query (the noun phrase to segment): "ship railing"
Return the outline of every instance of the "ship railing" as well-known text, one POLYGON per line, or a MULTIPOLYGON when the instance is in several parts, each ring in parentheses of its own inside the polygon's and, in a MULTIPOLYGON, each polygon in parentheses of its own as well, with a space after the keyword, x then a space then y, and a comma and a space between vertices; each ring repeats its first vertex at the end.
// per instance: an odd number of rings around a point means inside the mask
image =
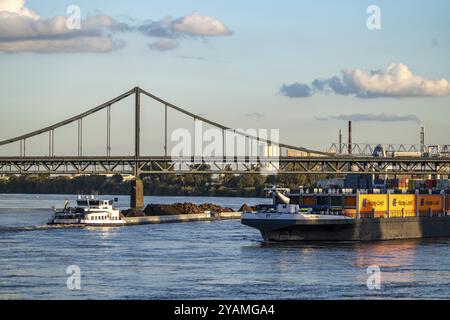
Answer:
MULTIPOLYGON (((402 211, 393 211, 389 212, 385 211, 381 212, 360 212, 358 216, 358 214, 353 214, 350 216, 354 218, 367 219, 383 219, 396 218, 419 217, 441 217, 450 215, 450 211, 444 212, 446 211, 434 211, 430 210, 417 212, 413 210, 404 210, 402 211)), ((346 215, 349 216, 351 215, 346 215)))
MULTIPOLYGON (((345 216, 345 215, 342 210, 338 211, 339 210, 322 210, 318 211, 314 211, 310 212, 310 214, 323 215, 328 215, 341 216, 345 216)), ((303 213, 305 213, 304 211, 303 213)))
POLYGON ((387 217, 387 212, 360 212, 358 216, 357 214, 357 218, 359 216, 360 219, 378 219, 387 217))
POLYGON ((419 217, 440 217, 448 215, 446 212, 436 211, 428 210, 430 211, 425 211, 419 212, 419 217))
POLYGON ((404 210, 402 211, 392 211, 389 213, 389 217, 394 218, 414 217, 416 216, 416 211, 414 210, 404 210))

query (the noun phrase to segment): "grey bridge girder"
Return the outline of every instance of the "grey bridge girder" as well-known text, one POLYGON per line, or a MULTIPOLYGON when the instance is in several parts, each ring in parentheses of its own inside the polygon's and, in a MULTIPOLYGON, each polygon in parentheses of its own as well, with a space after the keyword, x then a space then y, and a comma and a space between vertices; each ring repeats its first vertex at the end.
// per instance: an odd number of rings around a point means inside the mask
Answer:
POLYGON ((221 173, 258 174, 371 174, 377 173, 386 174, 413 174, 417 175, 436 174, 450 174, 450 158, 402 158, 346 157, 293 157, 259 158, 241 157, 227 158, 219 157, 211 158, 201 157, 175 158, 163 157, 141 157, 137 159, 133 157, 0 157, 0 174, 131 174, 135 172, 136 159, 140 174, 182 174, 186 173, 201 174, 221 173), (268 166, 270 170, 261 170, 268 166))

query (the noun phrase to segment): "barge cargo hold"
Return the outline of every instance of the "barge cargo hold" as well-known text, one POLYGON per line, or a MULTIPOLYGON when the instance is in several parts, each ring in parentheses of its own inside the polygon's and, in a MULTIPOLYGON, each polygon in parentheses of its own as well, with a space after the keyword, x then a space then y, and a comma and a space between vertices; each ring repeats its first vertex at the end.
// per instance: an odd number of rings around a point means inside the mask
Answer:
POLYGON ((242 214, 241 222, 245 225, 258 229, 265 241, 368 241, 444 237, 450 237, 450 196, 444 193, 438 194, 373 194, 312 193, 292 194, 284 189, 284 194, 276 190, 272 191, 275 203, 271 206, 261 206, 257 212, 246 212, 242 214), (333 199, 335 197, 341 198, 341 200, 333 199), (312 205, 312 198, 316 199, 312 205))

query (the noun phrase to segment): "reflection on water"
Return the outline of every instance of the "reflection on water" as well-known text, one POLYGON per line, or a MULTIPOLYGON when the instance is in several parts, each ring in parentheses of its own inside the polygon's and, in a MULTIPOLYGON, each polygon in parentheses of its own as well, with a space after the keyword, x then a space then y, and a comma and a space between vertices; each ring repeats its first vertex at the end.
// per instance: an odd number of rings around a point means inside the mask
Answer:
POLYGON ((97 233, 99 238, 102 239, 106 239, 112 237, 114 237, 117 232, 121 232, 119 230, 120 227, 107 226, 103 227, 93 226, 88 226, 84 228, 90 231, 95 232, 97 233))
MULTIPOLYGON (((410 298, 414 297, 425 298, 441 298, 450 296, 450 269, 448 257, 438 255, 447 255, 450 239, 421 239, 417 240, 387 241, 383 242, 318 242, 296 243, 292 242, 284 243, 262 243, 255 245, 243 247, 243 251, 265 250, 277 258, 273 265, 280 278, 286 283, 294 283, 300 279, 304 284, 321 286, 330 290, 325 298, 410 298), (366 283, 369 276, 366 269, 372 266, 378 266, 381 271, 381 291, 372 291, 367 289, 366 283), (350 291, 342 290, 341 296, 333 296, 344 288, 350 291), (426 287, 431 288, 430 293, 424 292, 426 287), (436 296, 431 292, 440 292, 436 296), (424 294, 418 294, 422 289, 424 294)), ((319 288, 312 291, 311 298, 317 298, 314 294, 319 288)))
POLYGON ((378 266, 382 271, 382 281, 385 283, 399 282, 408 283, 413 281, 414 275, 409 268, 415 262, 416 248, 420 245, 421 241, 415 240, 408 240, 404 241, 395 241, 370 243, 365 248, 359 244, 356 248, 357 256, 356 265, 361 267, 366 266, 378 266))
MULTIPOLYGON (((25 207, 28 203, 27 196, 14 195, 14 201, 8 198, 5 206, 0 194, 0 207, 7 207, 15 202, 15 209, 0 209, 0 228, 28 228, 26 232, 16 232, 12 230, 0 230, 0 299, 18 298, 117 299, 208 299, 334 299, 357 298, 450 298, 450 259, 448 255, 449 239, 418 240, 360 243, 263 243, 258 231, 241 225, 239 221, 206 222, 133 226, 121 228, 55 228, 35 227, 45 224, 48 213, 32 201, 32 209, 17 209, 25 207), (66 268, 70 265, 78 265, 81 270, 81 291, 71 291, 66 288, 66 268), (382 270, 380 291, 367 290, 367 266, 378 265, 382 270)), ((253 204, 259 200, 217 198, 213 201, 219 204, 239 207, 244 201, 253 204)), ((40 200, 45 204, 59 203, 60 196, 41 196, 40 200)), ((183 201, 206 202, 204 198, 191 198, 183 201)), ((151 201, 170 202, 169 198, 155 199, 151 201)), ((125 196, 121 201, 126 202, 125 196)))

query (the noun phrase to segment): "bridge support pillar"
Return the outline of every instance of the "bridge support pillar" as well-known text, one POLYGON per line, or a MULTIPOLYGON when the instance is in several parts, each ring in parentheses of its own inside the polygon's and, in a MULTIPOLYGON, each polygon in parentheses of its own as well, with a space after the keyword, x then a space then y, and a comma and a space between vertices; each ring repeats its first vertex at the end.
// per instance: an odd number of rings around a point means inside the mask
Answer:
POLYGON ((143 182, 138 175, 135 179, 131 184, 130 197, 130 208, 135 209, 143 209, 144 207, 144 189, 143 182))

